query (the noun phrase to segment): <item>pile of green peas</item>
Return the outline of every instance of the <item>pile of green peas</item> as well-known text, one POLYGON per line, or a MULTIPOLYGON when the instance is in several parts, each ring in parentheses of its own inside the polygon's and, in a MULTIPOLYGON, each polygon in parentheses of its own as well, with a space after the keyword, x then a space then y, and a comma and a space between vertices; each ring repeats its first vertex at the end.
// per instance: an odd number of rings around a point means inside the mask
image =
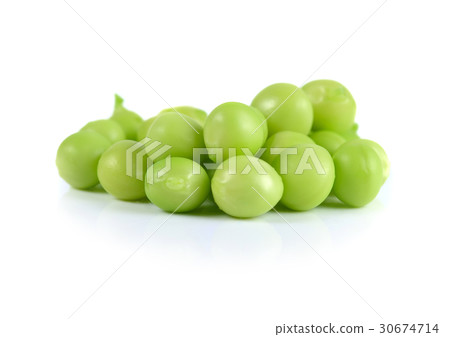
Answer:
POLYGON ((373 141, 360 138, 357 133, 358 126, 355 122, 356 104, 350 92, 341 83, 331 80, 314 80, 301 87, 285 83, 269 85, 256 95, 250 105, 236 102, 227 102, 216 107, 209 115, 203 110, 188 106, 171 107, 146 120, 124 107, 122 98, 116 94, 114 111, 111 118, 90 122, 62 142, 57 152, 56 164, 61 177, 74 188, 89 190, 100 184, 106 192, 121 200, 133 201, 147 198, 152 203, 167 212, 189 212, 199 207, 208 199, 213 200, 222 211, 233 217, 248 218, 264 214, 279 204, 296 211, 305 211, 315 208, 332 195, 349 207, 361 207, 373 201, 389 174, 390 165, 387 155, 381 146, 373 141))

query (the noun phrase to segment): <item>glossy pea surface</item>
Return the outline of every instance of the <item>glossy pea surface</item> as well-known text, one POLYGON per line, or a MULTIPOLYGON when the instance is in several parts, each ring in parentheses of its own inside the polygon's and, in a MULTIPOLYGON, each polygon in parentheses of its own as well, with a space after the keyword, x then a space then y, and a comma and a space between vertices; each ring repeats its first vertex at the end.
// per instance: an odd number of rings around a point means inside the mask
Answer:
POLYGON ((86 130, 71 135, 64 140, 59 147, 57 152, 56 163, 60 176, 69 184, 73 187, 79 189, 86 189, 96 186, 99 182, 97 175, 97 166, 101 155, 111 145, 110 141, 100 134, 91 130, 86 130))
POLYGON ((312 104, 314 112, 314 117, 313 130, 328 130, 338 132, 344 132, 351 128, 354 122, 356 110, 356 104, 351 94, 341 83, 331 80, 316 80, 305 84, 302 88, 308 97, 312 104))
POLYGON ((304 134, 292 131, 282 131, 274 134, 270 136, 264 145, 265 150, 261 158, 270 164, 274 161, 275 158, 280 155, 271 153, 271 149, 279 149, 291 147, 295 145, 304 143, 309 144, 314 144, 314 141, 309 137, 304 134))
POLYGON ((346 142, 346 139, 337 133, 332 131, 324 130, 320 131, 317 131, 310 134, 311 139, 318 145, 324 147, 332 156, 340 146, 346 142))
POLYGON ((207 113, 203 110, 190 106, 176 106, 176 107, 164 109, 159 113, 163 113, 172 111, 180 113, 189 117, 193 119, 199 124, 203 127, 207 117, 207 113))
POLYGON ((128 164, 131 168, 130 174, 127 174, 127 151, 139 143, 131 140, 123 140, 114 144, 103 153, 98 164, 98 176, 100 183, 105 190, 116 198, 123 200, 137 200, 145 198, 144 177, 147 167, 146 157, 144 157, 140 167, 137 166, 137 154, 139 150, 133 152, 131 160, 128 164), (138 171, 142 176, 138 180, 138 171))
POLYGON ((283 192, 283 184, 281 178, 275 170, 266 162, 258 158, 252 157, 262 168, 265 173, 260 173, 253 165, 248 157, 244 156, 237 156, 229 159, 223 162, 223 166, 215 171, 212 179, 211 186, 214 200, 221 210, 230 215, 235 217, 244 218, 256 217, 265 213, 272 209, 279 201, 283 192))
POLYGON ((260 110, 267 119, 268 129, 268 135, 270 136, 275 133, 288 130, 306 134, 310 132, 313 122, 313 108, 308 98, 301 88, 291 84, 285 83, 279 83, 268 86, 256 95, 251 104, 253 106, 260 110))
POLYGON ((115 107, 111 119, 119 123, 125 133, 126 138, 130 140, 137 140, 137 132, 139 127, 144 120, 136 113, 127 109, 123 106, 123 102, 124 102, 123 98, 118 95, 115 95, 115 107))
POLYGON ((306 211, 318 206, 326 199, 332 189, 335 176, 335 171, 332 157, 327 150, 320 146, 313 144, 299 144, 293 147, 296 149, 296 154, 288 155, 285 161, 281 155, 273 161, 273 165, 276 170, 281 176, 284 186, 284 190, 281 202, 284 206, 297 211, 306 211))
POLYGON ((372 145, 361 139, 355 139, 343 144, 336 152, 333 157, 336 171, 336 176, 333 191, 337 198, 346 204, 353 207, 361 207, 371 202, 377 195, 384 181, 383 170, 383 164, 379 154, 372 145))
POLYGON ((91 130, 96 132, 100 134, 109 140, 112 144, 118 141, 126 139, 125 133, 119 123, 113 120, 107 119, 102 120, 98 120, 87 123, 80 131, 91 130))
MULTIPOLYGON (((231 149, 236 151, 235 155, 244 155, 243 148, 248 148, 253 155, 261 148, 266 140, 267 134, 267 126, 263 116, 258 110, 253 107, 241 103, 233 102, 229 102, 220 105, 213 110, 208 116, 204 128, 204 137, 206 148, 218 148, 223 150, 223 160, 229 158, 231 149)), ((210 159, 216 162, 218 158, 210 151, 210 159)))
POLYGON ((154 141, 158 141, 162 144, 171 146, 172 147, 159 158, 164 158, 170 154, 172 157, 182 157, 192 159, 193 157, 193 150, 196 148, 203 148, 205 147, 203 139, 203 128, 194 120, 187 116, 180 116, 177 112, 171 111, 158 115, 151 125, 146 136, 154 141))
POLYGON ((360 142, 368 145, 372 147, 377 153, 382 163, 383 175, 383 183, 386 181, 389 176, 390 170, 390 162, 388 157, 383 147, 377 143, 371 140, 365 139, 361 139, 360 142))
POLYGON ((157 162, 150 166, 148 170, 145 185, 146 195, 151 202, 162 209, 168 212, 186 212, 191 211, 199 207, 206 199, 210 192, 210 180, 205 170, 197 163, 189 159, 180 157, 170 157, 169 161, 163 160, 157 162), (153 176, 150 181, 148 175, 153 176), (168 172, 163 173, 166 168, 168 172))

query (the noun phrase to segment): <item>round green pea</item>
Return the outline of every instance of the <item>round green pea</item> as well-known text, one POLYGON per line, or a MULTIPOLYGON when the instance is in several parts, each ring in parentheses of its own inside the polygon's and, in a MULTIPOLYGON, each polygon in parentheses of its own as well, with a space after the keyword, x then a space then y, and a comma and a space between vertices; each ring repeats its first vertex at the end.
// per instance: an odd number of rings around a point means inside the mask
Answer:
POLYGON ((314 141, 309 137, 301 133, 296 132, 292 131, 282 131, 276 133, 269 137, 264 146, 265 150, 261 158, 268 163, 271 164, 274 160, 280 154, 271 153, 271 149, 277 149, 281 150, 283 148, 293 147, 295 145, 304 143, 309 144, 314 144, 314 141))
POLYGON ((327 150, 318 145, 312 144, 299 144, 289 149, 289 155, 287 150, 274 160, 273 165, 275 169, 281 176, 284 186, 284 191, 280 202, 285 206, 293 210, 300 211, 306 211, 318 206, 326 199, 332 189, 335 176, 335 171, 332 157, 327 150))
POLYGON ((210 192, 210 180, 207 173, 201 165, 189 159, 180 157, 169 157, 168 161, 162 160, 155 163, 148 168, 145 184, 145 191, 148 198, 151 202, 165 211, 178 213, 191 211, 199 207, 206 199, 210 192), (164 172, 167 168, 168 172, 164 172))
POLYGON ((139 127, 137 131, 137 139, 138 141, 142 140, 147 137, 147 134, 150 127, 157 117, 157 116, 153 117, 152 117, 144 121, 139 127))
POLYGON ((351 128, 354 123, 356 108, 356 104, 351 94, 341 83, 330 80, 316 80, 305 84, 302 88, 310 100, 312 104, 314 112, 314 117, 313 130, 328 130, 338 132, 344 132, 351 128))
POLYGON ((193 152, 195 148, 203 148, 205 147, 203 139, 203 128, 194 120, 187 116, 182 116, 174 111, 171 111, 158 115, 149 128, 146 136, 154 141, 158 141, 165 145, 171 146, 172 147, 158 158, 162 159, 169 155, 176 157, 193 158, 193 152))
POLYGON ((253 106, 260 110, 267 119, 268 129, 268 135, 270 136, 275 133, 288 130, 305 134, 310 132, 313 122, 313 108, 308 98, 303 90, 294 85, 286 83, 279 83, 268 86, 256 95, 251 104, 253 106))
POLYGON ((378 152, 372 144, 360 139, 356 139, 347 142, 338 149, 333 156, 336 172, 336 176, 333 191, 337 198, 346 204, 353 207, 361 207, 371 202, 377 195, 384 181, 383 170, 383 163, 378 152))
POLYGON ((115 108, 112 115, 111 119, 119 123, 125 133, 127 139, 133 140, 137 140, 137 131, 140 125, 142 124, 143 120, 138 114, 125 108, 123 105, 123 98, 118 95, 115 95, 115 108))
POLYGON ((207 113, 203 110, 194 107, 188 106, 176 106, 178 107, 164 109, 159 113, 164 113, 170 111, 174 111, 190 117, 196 121, 196 122, 202 126, 204 126, 207 117, 207 113))
POLYGON ((103 120, 98 120, 87 123, 80 131, 91 130, 96 132, 102 135, 109 140, 112 144, 118 141, 126 139, 125 133, 119 123, 113 120, 109 119, 103 120))
POLYGON ((281 179, 273 167, 264 161, 256 157, 236 156, 228 159, 223 162, 223 166, 218 168, 215 172, 212 179, 211 186, 214 200, 220 209, 231 216, 242 218, 256 217, 265 213, 272 209, 279 201, 283 193, 283 184, 281 179))
POLYGON ((96 186, 99 182, 97 175, 97 166, 101 155, 111 145, 110 141, 100 134, 91 130, 85 130, 71 135, 64 140, 59 147, 57 152, 56 163, 60 176, 69 184, 73 187, 79 189, 86 189, 96 186))
POLYGON ((310 136, 313 141, 318 145, 324 147, 332 156, 340 146, 346 142, 346 139, 337 133, 332 131, 324 130, 321 131, 313 132, 310 136))
POLYGON ((147 156, 142 157, 142 165, 137 166, 137 155, 143 147, 139 149, 135 148, 138 142, 131 140, 123 140, 114 144, 104 152, 99 161, 97 170, 100 183, 106 191, 118 199, 123 200, 137 200, 145 198, 144 176, 147 169, 147 156), (127 173, 127 163, 130 169, 127 173), (133 154, 127 156, 127 152, 133 154))
POLYGON ((205 144, 209 151, 209 158, 215 162, 219 161, 217 157, 211 149, 218 148, 222 150, 223 160, 235 155, 240 155, 244 154, 243 149, 248 149, 253 155, 261 148, 266 140, 267 134, 267 126, 261 113, 256 108, 241 103, 233 102, 229 102, 220 105, 213 110, 208 116, 204 128, 204 136, 205 144))

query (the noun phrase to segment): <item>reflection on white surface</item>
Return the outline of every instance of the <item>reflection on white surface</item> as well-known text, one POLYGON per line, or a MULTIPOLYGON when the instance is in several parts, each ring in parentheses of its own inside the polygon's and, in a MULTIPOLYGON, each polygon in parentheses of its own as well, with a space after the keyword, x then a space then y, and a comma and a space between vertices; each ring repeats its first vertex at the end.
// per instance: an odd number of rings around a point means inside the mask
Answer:
POLYGON ((347 208, 335 199, 329 198, 322 206, 307 212, 294 212, 277 205, 277 212, 273 211, 255 219, 238 219, 230 217, 220 211, 212 201, 208 200, 197 210, 184 214, 172 214, 164 212, 148 201, 126 202, 115 199, 100 189, 93 191, 80 191, 69 188, 59 200, 59 207, 70 217, 78 218, 77 223, 83 226, 86 233, 95 232, 105 240, 111 240, 123 245, 137 246, 156 230, 163 222, 164 224, 146 245, 150 246, 153 253, 172 255, 176 254, 191 255, 204 260, 206 264, 219 261, 225 263, 258 264, 258 260, 270 263, 285 261, 300 254, 315 254, 310 248, 324 252, 359 235, 369 229, 383 208, 383 203, 377 200, 362 209, 347 208))
POLYGON ((247 221, 246 220, 232 219, 235 221, 223 221, 217 225, 211 238, 211 254, 214 259, 224 262, 246 260, 251 262, 257 265, 262 260, 266 262, 275 260, 281 253, 283 243, 280 235, 277 231, 274 224, 269 223, 263 220, 247 221))

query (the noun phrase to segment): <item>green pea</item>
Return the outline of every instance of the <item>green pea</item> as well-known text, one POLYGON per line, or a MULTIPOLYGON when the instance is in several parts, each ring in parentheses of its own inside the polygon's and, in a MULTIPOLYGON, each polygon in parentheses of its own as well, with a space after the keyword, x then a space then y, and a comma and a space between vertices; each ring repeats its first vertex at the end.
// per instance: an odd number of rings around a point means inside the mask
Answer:
POLYGON ((390 171, 390 162, 384 149, 377 143, 373 141, 365 139, 361 139, 360 142, 363 143, 370 145, 377 153, 382 162, 383 174, 383 183, 386 181, 389 175, 390 171))
POLYGON ((330 80, 317 80, 305 84, 302 88, 311 101, 314 112, 314 119, 313 130, 328 130, 338 132, 344 132, 351 128, 354 122, 356 110, 356 104, 351 94, 343 85, 338 82, 330 80))
POLYGON ((261 113, 256 109, 241 103, 233 102, 229 102, 220 105, 213 110, 207 118, 204 128, 204 140, 209 152, 209 157, 214 161, 220 161, 216 155, 212 152, 211 148, 218 148, 223 150, 223 160, 230 158, 230 148, 232 157, 235 150, 235 155, 240 155, 244 154, 243 149, 248 149, 254 155, 263 145, 266 140, 267 134, 267 126, 261 113))
POLYGON ((272 209, 279 201, 283 193, 283 184, 281 178, 274 169, 267 162, 255 157, 237 156, 228 159, 223 162, 223 166, 216 170, 212 179, 211 186, 214 200, 221 210, 230 215, 235 217, 244 218, 256 217, 265 213, 272 209))
POLYGON ((200 109, 194 107, 188 106, 176 106, 178 107, 164 109, 159 113, 164 113, 170 111, 175 111, 190 117, 196 121, 196 122, 202 126, 204 126, 207 117, 207 113, 204 111, 200 109))
POLYGON ((123 140, 114 144, 106 151, 102 155, 98 164, 98 176, 100 183, 106 191, 115 197, 122 200, 137 200, 145 198, 144 176, 147 169, 147 156, 142 157, 142 166, 137 167, 137 154, 142 152, 137 149, 133 151, 132 147, 136 146, 138 142, 131 140, 123 140), (127 155, 127 152, 133 152, 133 155, 127 155), (127 173, 127 159, 129 168, 127 173))
POLYGON ((203 148, 205 147, 203 139, 203 128, 194 120, 187 116, 183 116, 173 111, 172 111, 161 114, 158 115, 151 125, 147 133, 147 137, 155 141, 158 141, 165 145, 171 146, 171 149, 164 153, 159 159, 162 159, 169 155, 173 157, 182 157, 192 159, 193 157, 193 148, 203 148))
POLYGON ((124 131, 127 139, 133 140, 137 140, 137 131, 140 125, 142 124, 143 120, 138 114, 123 107, 123 98, 116 94, 115 97, 115 108, 111 119, 119 123, 124 131))
POLYGON ((150 127, 154 121, 157 117, 157 116, 153 117, 152 117, 144 121, 139 127, 137 133, 137 139, 138 141, 142 140, 147 137, 147 134, 150 127))
POLYGON ((356 123, 354 123, 351 127, 351 128, 344 132, 341 132, 340 135, 347 140, 359 139, 361 137, 359 137, 357 132, 358 132, 359 125, 356 123))
MULTIPOLYGON (((187 106, 179 106, 174 108, 168 108, 161 111, 160 114, 171 112, 177 112, 189 117, 195 120, 199 125, 203 126, 207 116, 206 112, 202 110, 193 107, 187 106)), ((148 119, 142 123, 138 129, 137 134, 137 140, 141 140, 148 136, 147 135, 149 129, 151 125, 155 120, 159 116, 155 116, 148 119)))
POLYGON ((102 135, 109 140, 112 144, 118 141, 126 139, 125 133, 119 123, 113 120, 107 119, 109 120, 98 120, 87 123, 80 131, 89 130, 94 131, 102 135))
POLYGON ((64 140, 59 147, 57 152, 56 163, 60 176, 69 184, 73 187, 79 189, 86 189, 96 186, 99 182, 97 175, 97 166, 101 155, 111 145, 110 141, 100 134, 91 130, 86 130, 71 135, 64 140))
POLYGON ((280 202, 285 206, 293 210, 300 211, 306 211, 318 206, 326 199, 332 189, 335 176, 335 171, 332 158, 328 151, 319 145, 311 144, 299 144, 284 152, 274 160, 273 165, 275 169, 281 176, 284 186, 284 191, 280 202))
POLYGON ((364 140, 356 139, 347 142, 340 147, 333 156, 336 172, 336 176, 333 191, 337 198, 349 206, 357 207, 361 207, 371 202, 377 195, 384 181, 383 170, 383 163, 378 152, 373 145, 368 143, 364 140))
POLYGON ((264 145, 265 150, 261 158, 265 161, 270 164, 280 155, 278 154, 271 154, 271 149, 279 149, 291 147, 295 145, 305 143, 310 144, 314 144, 314 141, 309 137, 301 133, 290 131, 282 131, 274 134, 270 137, 268 139, 264 145))
POLYGON ((313 108, 308 98, 303 91, 303 90, 294 85, 286 83, 279 83, 268 86, 255 96, 251 105, 259 109, 267 119, 268 129, 268 135, 270 136, 275 133, 288 130, 305 134, 310 132, 313 122, 313 108))
POLYGON ((346 139, 337 133, 332 131, 323 130, 321 131, 313 132, 310 136, 313 141, 318 145, 324 147, 332 156, 340 146, 346 142, 346 139))
POLYGON ((206 199, 210 192, 210 180, 205 170, 197 163, 189 159, 180 157, 172 157, 168 159, 169 163, 164 160, 159 161, 150 166, 148 170, 145 185, 146 195, 151 202, 165 211, 178 213, 191 211, 199 207, 206 199), (150 181, 148 175, 152 175, 150 181), (169 170, 164 173, 167 168, 169 170))

